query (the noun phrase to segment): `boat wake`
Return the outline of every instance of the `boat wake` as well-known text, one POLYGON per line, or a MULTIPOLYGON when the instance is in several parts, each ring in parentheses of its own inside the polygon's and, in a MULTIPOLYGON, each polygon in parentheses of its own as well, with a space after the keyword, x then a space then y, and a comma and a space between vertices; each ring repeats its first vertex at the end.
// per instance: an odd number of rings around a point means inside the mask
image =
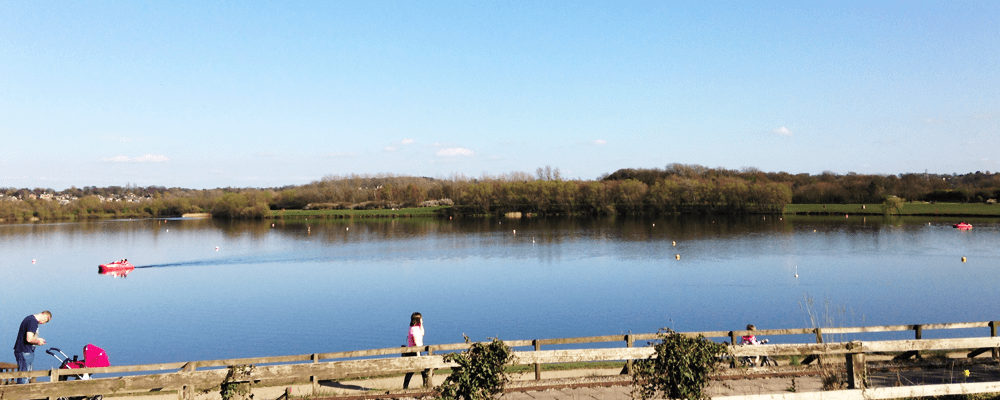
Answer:
POLYGON ((292 257, 283 258, 279 257, 234 257, 232 258, 227 258, 200 260, 196 260, 135 266, 136 269, 145 268, 191 267, 214 266, 242 264, 256 264, 279 263, 321 261, 325 261, 333 259, 332 257, 316 257, 312 258, 292 257))

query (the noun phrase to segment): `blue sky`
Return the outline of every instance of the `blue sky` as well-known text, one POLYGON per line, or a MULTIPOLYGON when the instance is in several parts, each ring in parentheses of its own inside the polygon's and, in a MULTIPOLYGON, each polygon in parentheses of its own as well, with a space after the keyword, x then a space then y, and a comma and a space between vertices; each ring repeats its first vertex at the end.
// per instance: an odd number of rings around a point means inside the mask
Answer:
POLYGON ((621 168, 662 168, 671 163, 795 173, 962 173, 1000 169, 1000 2, 794 2, 753 4, 723 2, 363 1, 270 2, 200 1, 0 1, 0 187, 65 189, 71 186, 264 187, 304 184, 332 175, 384 173, 447 178, 455 174, 477 177, 553 166, 568 178, 593 179, 621 168))

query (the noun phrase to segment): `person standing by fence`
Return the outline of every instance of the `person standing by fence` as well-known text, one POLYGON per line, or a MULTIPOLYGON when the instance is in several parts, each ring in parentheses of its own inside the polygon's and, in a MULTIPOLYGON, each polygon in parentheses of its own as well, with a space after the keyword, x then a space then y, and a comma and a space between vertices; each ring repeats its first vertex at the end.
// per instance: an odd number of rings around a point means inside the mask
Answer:
MULTIPOLYGON (((407 347, 422 347, 423 345, 424 327, 422 319, 422 315, 418 312, 414 312, 411 316, 407 337, 407 347)), ((414 372, 407 372, 404 378, 403 388, 407 389, 414 372)), ((420 372, 425 386, 427 383, 428 377, 427 370, 420 372)), ((420 351, 415 352, 405 353, 402 356, 407 357, 420 356, 420 351)))
MULTIPOLYGON (((20 326, 15 343, 13 348, 15 357, 18 367, 18 371, 24 372, 33 370, 34 353, 36 345, 43 345, 47 342, 38 335, 39 326, 50 321, 52 317, 50 311, 42 311, 41 313, 30 315, 24 318, 20 326)), ((28 383, 29 378, 18 378, 16 383, 21 384, 28 383)))

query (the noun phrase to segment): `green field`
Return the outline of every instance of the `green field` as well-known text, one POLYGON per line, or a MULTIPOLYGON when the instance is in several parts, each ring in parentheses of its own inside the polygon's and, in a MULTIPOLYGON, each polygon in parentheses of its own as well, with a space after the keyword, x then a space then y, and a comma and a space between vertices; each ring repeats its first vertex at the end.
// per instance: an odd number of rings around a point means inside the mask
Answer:
MULTIPOLYGON (((939 203, 935 204, 920 202, 905 203, 901 209, 899 215, 923 215, 932 216, 943 215, 966 216, 1000 216, 1000 205, 979 203, 939 203)), ((860 214, 883 215, 883 204, 790 204, 785 207, 785 214, 860 214)))
POLYGON ((436 211, 448 207, 446 206, 431 207, 408 208, 394 209, 350 210, 278 210, 272 211, 272 217, 277 218, 387 218, 410 217, 434 217, 436 211))

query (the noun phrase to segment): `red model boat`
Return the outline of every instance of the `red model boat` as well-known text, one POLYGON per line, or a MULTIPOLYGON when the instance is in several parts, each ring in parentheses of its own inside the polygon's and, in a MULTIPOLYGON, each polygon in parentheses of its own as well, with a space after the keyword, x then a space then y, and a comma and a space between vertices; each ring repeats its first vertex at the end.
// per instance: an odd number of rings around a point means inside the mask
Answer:
POLYGON ((954 224, 953 227, 959 229, 963 230, 967 230, 972 228, 972 226, 970 223, 962 222, 960 223, 954 224))
POLYGON ((104 264, 99 265, 99 274, 127 273, 135 269, 135 266, 130 263, 126 260, 121 260, 115 262, 104 264))

